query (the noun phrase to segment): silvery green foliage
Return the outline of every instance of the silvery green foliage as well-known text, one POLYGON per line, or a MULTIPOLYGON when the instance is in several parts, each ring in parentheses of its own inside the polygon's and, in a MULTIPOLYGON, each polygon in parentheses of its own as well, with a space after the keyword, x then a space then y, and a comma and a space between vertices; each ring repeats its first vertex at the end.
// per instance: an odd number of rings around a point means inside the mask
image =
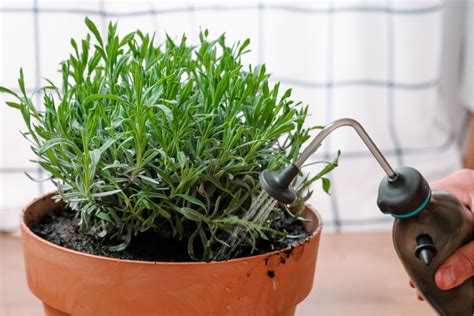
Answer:
MULTIPOLYGON (((207 31, 201 32, 198 46, 188 46, 185 35, 177 42, 168 37, 158 46, 156 37, 137 31, 119 38, 116 24, 109 24, 107 38, 102 38, 93 22, 86 18, 86 23, 92 35, 79 42, 71 40, 72 52, 68 59, 61 63, 62 83, 49 82, 44 88, 43 111, 37 111, 26 91, 22 71, 19 80, 20 94, 0 86, 0 91, 11 94, 16 100, 6 104, 20 110, 27 128, 24 135, 31 143, 39 165, 50 174, 59 191, 57 198, 65 201, 79 216, 81 229, 116 242, 115 251, 124 250, 136 234, 155 229, 165 237, 188 241, 189 256, 198 260, 209 260, 235 225, 244 226, 248 243, 254 246, 257 239, 267 238, 268 234, 285 235, 271 228, 271 222, 283 212, 276 208, 263 225, 244 220, 243 215, 252 200, 260 191, 257 174, 266 168, 274 169, 282 167, 296 157, 302 145, 309 137, 309 130, 303 127, 308 108, 290 99, 291 90, 279 91, 279 84, 270 85, 265 66, 243 66, 241 56, 248 51, 249 40, 228 46, 223 35, 214 40, 209 39, 207 31)), ((322 172, 312 178, 300 178, 298 184, 301 193, 312 181, 322 178, 324 189, 329 190, 329 181, 322 177, 337 164, 337 159, 326 164, 322 172)), ((300 202, 309 196, 306 191, 300 202)))

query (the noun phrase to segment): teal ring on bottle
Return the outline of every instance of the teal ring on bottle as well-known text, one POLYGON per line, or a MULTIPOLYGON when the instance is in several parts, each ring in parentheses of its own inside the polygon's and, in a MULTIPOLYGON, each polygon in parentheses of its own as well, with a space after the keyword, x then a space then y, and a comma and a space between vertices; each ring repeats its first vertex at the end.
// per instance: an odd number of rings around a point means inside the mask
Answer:
POLYGON ((411 217, 416 215, 422 211, 426 206, 430 200, 431 198, 431 189, 425 200, 420 207, 419 207, 413 211, 410 212, 402 215, 398 215, 392 214, 388 212, 382 212, 385 214, 389 214, 396 218, 400 218, 402 219, 411 217))

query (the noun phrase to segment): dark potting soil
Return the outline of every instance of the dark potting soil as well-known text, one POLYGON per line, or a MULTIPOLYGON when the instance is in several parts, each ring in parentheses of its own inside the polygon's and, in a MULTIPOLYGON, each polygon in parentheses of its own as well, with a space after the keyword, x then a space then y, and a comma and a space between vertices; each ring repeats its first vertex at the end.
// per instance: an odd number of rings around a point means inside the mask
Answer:
MULTIPOLYGON (((109 250, 110 246, 116 245, 119 242, 114 242, 104 240, 91 234, 80 232, 78 223, 79 219, 75 218, 75 212, 62 208, 43 217, 40 222, 30 226, 30 228, 35 234, 48 241, 63 247, 81 252, 108 257, 133 260, 171 262, 182 262, 195 261, 188 256, 187 247, 187 242, 174 239, 165 239, 155 232, 151 231, 146 232, 133 237, 128 248, 120 252, 114 252, 109 250)), ((243 257, 267 253, 275 250, 279 250, 303 242, 309 235, 305 230, 303 224, 299 221, 295 221, 290 215, 286 215, 273 223, 274 228, 281 230, 286 230, 290 236, 298 236, 289 238, 276 238, 268 240, 258 240, 257 245, 257 249, 251 252, 251 247, 245 245, 239 249, 237 257, 243 257)))

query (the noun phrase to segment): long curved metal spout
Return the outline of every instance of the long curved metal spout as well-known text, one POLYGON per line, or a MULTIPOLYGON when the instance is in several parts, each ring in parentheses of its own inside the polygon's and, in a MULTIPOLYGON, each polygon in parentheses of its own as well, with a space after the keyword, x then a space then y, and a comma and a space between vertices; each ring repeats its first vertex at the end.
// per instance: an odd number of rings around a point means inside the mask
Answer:
POLYGON ((343 126, 350 126, 355 129, 355 130, 375 158, 383 169, 389 178, 393 179, 397 175, 368 134, 359 122, 353 119, 348 118, 344 118, 332 122, 324 128, 320 130, 318 134, 311 142, 296 160, 293 164, 300 169, 303 164, 317 149, 325 138, 336 129, 343 126))
POLYGON ((269 170, 264 170, 260 175, 260 182, 262 187, 270 196, 279 201, 286 204, 291 204, 296 198, 296 194, 290 185, 293 180, 298 174, 303 164, 316 150, 327 136, 336 129, 343 126, 349 126, 353 127, 366 145, 372 154, 386 173, 389 179, 397 179, 397 174, 389 164, 379 150, 373 141, 357 120, 346 118, 332 122, 320 131, 298 158, 279 173, 276 173, 269 170))

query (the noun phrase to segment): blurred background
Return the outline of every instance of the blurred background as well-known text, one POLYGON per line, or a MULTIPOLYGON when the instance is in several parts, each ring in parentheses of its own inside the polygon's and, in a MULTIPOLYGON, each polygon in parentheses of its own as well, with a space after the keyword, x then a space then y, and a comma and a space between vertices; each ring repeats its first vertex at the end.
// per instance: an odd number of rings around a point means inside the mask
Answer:
MULTIPOLYGON (((44 78, 59 82, 59 63, 71 53, 70 38, 83 39, 87 32, 84 22, 85 15, 94 21, 104 36, 108 22, 117 22, 121 35, 140 28, 144 32, 156 32, 160 42, 166 34, 176 39, 185 33, 191 42, 196 42, 200 29, 207 29, 214 38, 225 32, 229 42, 251 38, 251 52, 245 56, 245 63, 264 64, 273 75, 272 80, 293 89, 293 99, 309 104, 311 115, 307 122, 308 126, 321 125, 342 117, 353 117, 361 122, 393 166, 410 165, 420 170, 430 182, 444 177, 464 166, 474 169, 474 0, 388 0, 254 1, 113 1, 109 0, 17 1, 0 0, 0 85, 18 91, 17 81, 20 67, 24 69, 26 85, 38 108, 42 108, 39 88, 47 83, 44 78)), ((330 197, 316 184, 310 201, 322 215, 324 227, 313 293, 298 307, 297 315, 434 315, 428 305, 416 301, 415 292, 408 289, 406 276, 391 245, 390 229, 393 219, 381 214, 376 205, 377 187, 384 174, 352 129, 346 128, 332 134, 309 162, 332 159, 341 150, 340 166, 329 176, 332 182, 330 197), (342 234, 325 234, 332 231, 342 234)), ((0 232, 12 232, 0 234, 0 315, 41 315, 41 305, 27 289, 23 271, 21 247, 17 232, 20 210, 32 199, 54 188, 50 182, 33 182, 24 173, 38 179, 46 179, 48 175, 28 160, 33 158, 28 143, 19 132, 24 128, 20 114, 4 104, 8 97, 0 93, 0 232)), ((315 166, 305 168, 304 172, 317 172, 315 166)))
MULTIPOLYGON (((46 83, 43 77, 59 82, 58 64, 71 52, 70 38, 80 39, 86 36, 84 17, 89 16, 105 34, 107 22, 118 22, 122 34, 138 29, 147 32, 157 32, 158 42, 167 34, 177 39, 184 33, 193 43, 201 29, 207 29, 215 37, 225 32, 229 42, 251 38, 251 53, 247 54, 245 63, 266 64, 274 82, 281 81, 283 86, 293 88, 293 98, 310 105, 309 125, 325 124, 337 118, 350 117, 360 120, 393 166, 411 165, 417 168, 430 180, 438 179, 460 168, 469 124, 468 109, 473 107, 473 42, 472 1, 409 0, 337 1, 113 1, 104 0, 86 1, 2 1, 0 10, 0 55, 1 62, 0 85, 16 90, 20 66, 24 69, 27 89, 41 109, 40 94, 35 92, 46 83)), ((348 128, 335 132, 309 161, 333 158, 339 148, 343 152, 340 165, 330 176, 333 184, 330 197, 323 193, 317 183, 311 202, 321 213, 327 230, 353 230, 386 229, 391 226, 392 219, 381 214, 375 204, 378 183, 384 174, 354 132, 348 128)), ((0 96, 0 230, 9 231, 17 229, 19 211, 29 200, 54 188, 49 182, 32 182, 25 173, 38 180, 48 177, 29 160, 33 158, 28 145, 19 132, 23 127, 21 117, 17 111, 4 106, 7 95, 0 96)), ((316 167, 307 167, 305 172, 314 172, 316 167)))

